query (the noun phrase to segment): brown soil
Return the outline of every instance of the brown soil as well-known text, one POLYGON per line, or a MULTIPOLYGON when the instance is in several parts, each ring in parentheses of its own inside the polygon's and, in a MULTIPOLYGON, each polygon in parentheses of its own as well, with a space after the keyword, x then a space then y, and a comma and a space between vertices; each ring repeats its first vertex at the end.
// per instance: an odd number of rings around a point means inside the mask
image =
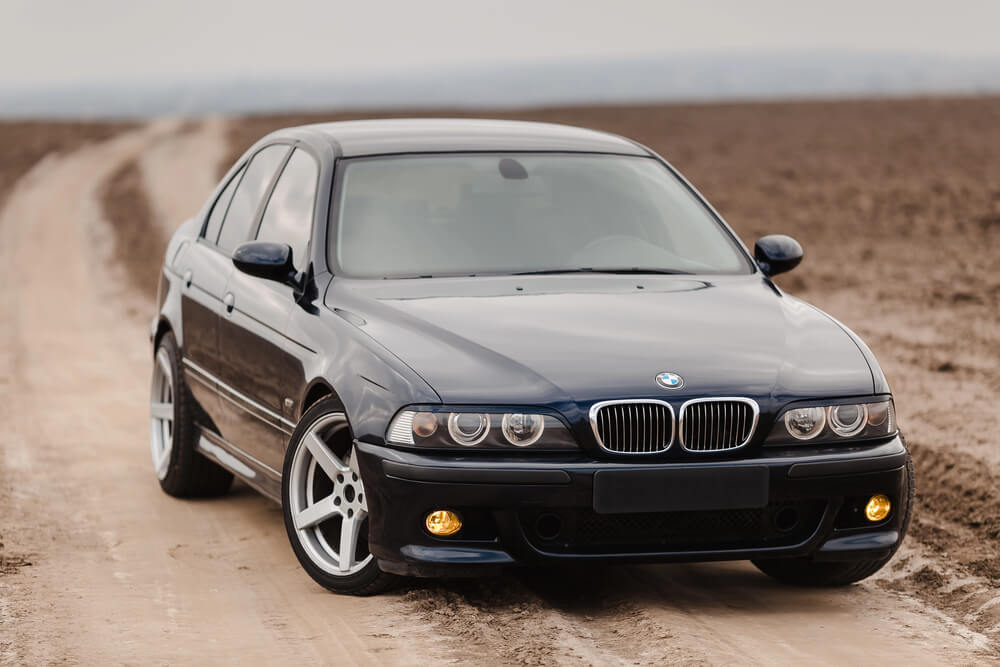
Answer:
POLYGON ((334 116, 249 118, 214 127, 210 122, 138 131, 40 166, 23 180, 0 219, 3 318, 0 328, 0 421, 13 425, 0 442, 0 501, 3 507, 0 577, 0 661, 147 662, 173 654, 173 661, 223 661, 237 650, 250 661, 341 656, 356 662, 395 662, 454 660, 493 663, 763 663, 912 661, 969 663, 1000 658, 1000 410, 1000 166, 1000 99, 933 100, 557 109, 475 115, 565 122, 626 134, 671 159, 713 203, 748 244, 765 232, 795 235, 807 249, 804 265, 779 281, 784 288, 830 312, 862 335, 883 362, 917 466, 919 508, 907 542, 893 563, 868 583, 835 592, 780 588, 742 563, 633 567, 514 574, 495 580, 464 582, 417 581, 398 593, 366 602, 326 595, 303 579, 288 551, 275 508, 241 488, 229 498, 195 506, 162 498, 149 474, 142 415, 149 354, 141 341, 166 234, 205 200, 213 175, 197 173, 196 165, 224 165, 270 129, 334 116), (58 271, 76 276, 73 293, 27 267, 50 243, 58 271), (16 230, 13 220, 38 218, 40 232, 16 230), (9 575, 14 552, 34 564, 9 575), (68 474, 59 472, 68 447, 78 462, 68 474), (117 644, 118 627, 128 628, 139 643, 117 644), (53 638, 44 651, 32 642, 41 632, 53 638), (61 314, 54 319, 37 304, 52 302, 61 314), (71 525, 53 518, 53 507, 73 517, 71 525), (92 198, 111 224, 88 212, 92 198), (224 130, 229 144, 205 149, 224 130), (119 261, 84 265, 82 256, 119 261))
MULTIPOLYGON (((19 122, 0 122, 0 194, 1 209, 10 191, 21 177, 38 162, 50 156, 68 153, 86 144, 104 140, 132 126, 120 123, 46 122, 23 121, 19 122)), ((3 541, 3 524, 0 522, 0 576, 11 573, 19 567, 31 565, 29 558, 5 551, 3 541)), ((3 481, 2 469, 0 470, 0 485, 3 481)), ((7 379, 0 376, 0 385, 7 379)), ((20 221, 25 224, 31 221, 20 221)))
POLYGON ((106 139, 130 126, 122 123, 42 122, 24 121, 20 122, 0 122, 0 197, 0 207, 13 184, 40 160, 49 155, 69 152, 87 143, 106 139))
POLYGON ((157 287, 157 273, 150 269, 165 250, 166 239, 153 222, 153 213, 143 180, 143 175, 137 158, 128 161, 119 168, 106 183, 101 193, 103 210, 113 229, 114 255, 124 265, 128 277, 139 292, 153 296, 157 287))

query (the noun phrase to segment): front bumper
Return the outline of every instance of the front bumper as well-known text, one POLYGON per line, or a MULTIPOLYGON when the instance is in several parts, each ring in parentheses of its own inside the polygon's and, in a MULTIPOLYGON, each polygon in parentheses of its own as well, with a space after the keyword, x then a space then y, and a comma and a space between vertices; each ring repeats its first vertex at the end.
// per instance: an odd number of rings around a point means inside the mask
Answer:
POLYGON ((791 448, 762 452, 758 458, 691 463, 647 463, 531 457, 517 459, 420 453, 355 442, 368 499, 370 548, 383 570, 417 576, 463 576, 485 573, 508 565, 592 561, 650 562, 724 560, 809 556, 818 560, 849 560, 889 556, 900 541, 906 490, 906 449, 898 437, 878 444, 834 449, 791 448), (463 519, 463 529, 449 538, 434 537, 424 529, 424 516, 435 509, 452 509, 463 519), (873 493, 887 493, 895 508, 885 520, 873 525, 864 519, 859 509, 873 493), (594 477, 609 472, 636 485, 617 483, 609 511, 607 478, 594 477), (752 480, 752 489, 733 488, 733 480, 752 480), (691 495, 677 491, 687 483, 691 495), (657 487, 663 479, 671 486, 657 487))

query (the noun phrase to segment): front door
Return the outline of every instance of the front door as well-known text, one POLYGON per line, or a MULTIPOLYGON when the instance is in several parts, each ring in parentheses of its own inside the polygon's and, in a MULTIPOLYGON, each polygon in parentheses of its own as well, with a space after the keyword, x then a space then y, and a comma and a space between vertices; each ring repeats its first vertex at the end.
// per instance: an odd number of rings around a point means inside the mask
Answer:
POLYGON ((232 376, 231 369, 226 365, 221 346, 236 311, 232 295, 229 291, 229 282, 236 271, 231 260, 232 251, 240 244, 252 238, 263 202, 290 150, 287 145, 274 144, 262 148, 252 156, 235 190, 218 233, 216 249, 229 267, 220 294, 218 337, 213 372, 217 380, 219 412, 214 425, 220 436, 233 446, 253 456, 252 450, 256 446, 251 430, 246 428, 247 421, 254 419, 254 414, 259 411, 232 376))
MULTIPOLYGON (((295 290, 292 286, 233 271, 227 283, 219 334, 220 398, 233 414, 227 422, 228 440, 257 460, 275 471, 281 471, 285 444, 294 426, 286 411, 285 399, 290 398, 287 379, 301 376, 301 363, 293 353, 295 349, 285 335, 291 310, 297 307, 295 290)), ((296 149, 288 159, 267 200, 255 239, 286 244, 292 248, 293 263, 298 271, 304 271, 308 263, 307 251, 312 224, 318 169, 315 159, 301 149, 296 149)))

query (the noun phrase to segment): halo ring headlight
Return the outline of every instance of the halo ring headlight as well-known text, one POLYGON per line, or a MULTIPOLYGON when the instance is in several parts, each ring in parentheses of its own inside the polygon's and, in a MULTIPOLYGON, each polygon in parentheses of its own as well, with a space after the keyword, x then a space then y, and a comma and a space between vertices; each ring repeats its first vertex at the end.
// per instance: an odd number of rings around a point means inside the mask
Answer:
POLYGON ((867 405, 861 404, 830 405, 828 417, 831 430, 841 437, 851 437, 861 432, 865 427, 868 417, 867 405))
POLYGON ((478 413, 452 412, 448 418, 448 432, 452 439, 457 443, 464 446, 475 446, 484 440, 489 433, 491 421, 489 413, 478 413))

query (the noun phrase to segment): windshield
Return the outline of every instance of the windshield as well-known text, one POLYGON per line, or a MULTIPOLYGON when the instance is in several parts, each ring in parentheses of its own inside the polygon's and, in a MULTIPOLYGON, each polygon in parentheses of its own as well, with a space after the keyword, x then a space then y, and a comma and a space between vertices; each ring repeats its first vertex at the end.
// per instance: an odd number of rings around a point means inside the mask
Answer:
POLYGON ((685 185, 656 159, 610 155, 558 154, 441 154, 344 160, 337 206, 336 258, 341 273, 361 278, 433 277, 455 275, 593 272, 721 274, 750 272, 750 265, 732 237, 685 185))

